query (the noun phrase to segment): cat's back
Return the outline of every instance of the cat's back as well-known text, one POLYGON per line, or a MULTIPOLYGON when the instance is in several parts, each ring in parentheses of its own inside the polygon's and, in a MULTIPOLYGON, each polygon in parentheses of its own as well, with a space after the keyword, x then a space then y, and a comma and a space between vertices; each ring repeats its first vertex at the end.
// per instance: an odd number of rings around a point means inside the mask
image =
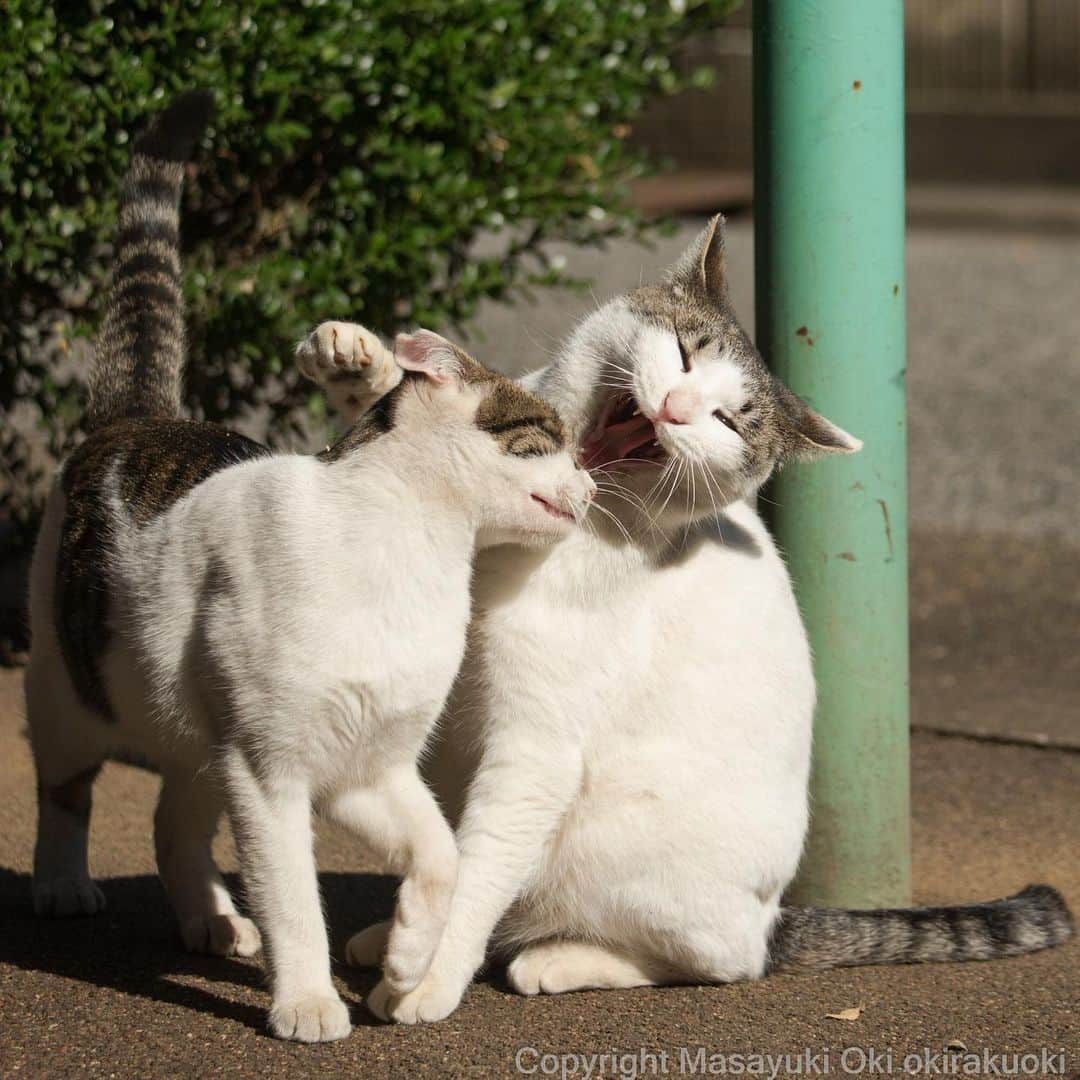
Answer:
POLYGON ((151 523, 214 474, 233 465, 265 456, 269 451, 253 441, 213 424, 155 418, 122 420, 94 432, 68 457, 57 479, 36 550, 30 602, 36 635, 52 630, 81 703, 106 716, 110 708, 101 674, 101 661, 114 637, 117 577, 117 549, 126 531, 151 523))

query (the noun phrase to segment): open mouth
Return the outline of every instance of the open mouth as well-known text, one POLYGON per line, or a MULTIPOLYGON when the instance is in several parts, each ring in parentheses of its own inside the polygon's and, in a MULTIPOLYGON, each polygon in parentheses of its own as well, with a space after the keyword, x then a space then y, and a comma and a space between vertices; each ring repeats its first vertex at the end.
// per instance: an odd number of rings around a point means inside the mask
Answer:
POLYGON ((570 522, 575 522, 574 516, 567 511, 560 508, 536 493, 530 493, 531 499, 537 503, 549 514, 558 519, 570 522))
POLYGON ((666 459, 667 454, 657 441, 654 425, 640 410, 634 397, 629 394, 616 394, 605 402, 594 425, 584 438, 582 445, 584 466, 589 469, 617 463, 624 464, 635 462, 658 464, 666 459))

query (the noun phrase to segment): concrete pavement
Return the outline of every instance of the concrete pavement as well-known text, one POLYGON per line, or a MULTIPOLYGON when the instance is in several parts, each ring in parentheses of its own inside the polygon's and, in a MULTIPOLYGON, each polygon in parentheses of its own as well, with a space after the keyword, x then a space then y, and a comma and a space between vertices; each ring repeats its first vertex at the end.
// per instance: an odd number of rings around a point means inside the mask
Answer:
MULTIPOLYGON (((181 952, 153 866, 150 824, 156 781, 125 766, 107 766, 94 797, 93 862, 110 904, 98 919, 43 923, 34 920, 28 899, 34 792, 28 751, 17 733, 16 674, 2 671, 0 850, 0 1077, 15 1077, 309 1076, 476 1077, 513 1076, 515 1056, 523 1047, 558 1053, 667 1051, 677 1063, 682 1046, 717 1053, 831 1053, 834 1074, 845 1046, 893 1050, 897 1076, 904 1056, 959 1040, 974 1052, 1066 1052, 1069 1069, 1080 1067, 1076 980, 1080 942, 1030 957, 979 964, 843 970, 812 975, 788 975, 736 986, 650 989, 523 999, 508 993, 499 975, 472 990, 460 1010, 441 1024, 414 1030, 372 1025, 359 1001, 373 982, 368 974, 339 970, 339 986, 352 1005, 356 1029, 345 1042, 311 1048, 274 1041, 263 1032, 267 997, 257 962, 190 957, 181 952), (865 1010, 854 1023, 828 1019, 827 1015, 860 1004, 865 1010)), ((1080 756, 917 735, 913 746, 915 877, 918 900, 932 902, 996 896, 1034 881, 1053 880, 1080 909, 1076 791, 1080 790, 1080 756)), ((324 828, 318 848, 326 901, 338 952, 348 931, 386 913, 393 897, 389 879, 364 874, 364 857, 344 836, 324 828)), ((227 842, 221 842, 223 862, 234 866, 227 842)))

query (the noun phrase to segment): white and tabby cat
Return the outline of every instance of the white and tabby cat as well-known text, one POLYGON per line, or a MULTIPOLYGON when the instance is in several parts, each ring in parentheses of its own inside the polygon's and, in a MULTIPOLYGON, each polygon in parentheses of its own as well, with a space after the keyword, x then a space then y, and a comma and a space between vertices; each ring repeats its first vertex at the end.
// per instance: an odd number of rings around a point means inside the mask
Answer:
MULTIPOLYGON (((523 994, 680 982, 725 982, 788 967, 988 958, 1030 951, 1063 941, 1070 931, 1069 913, 1056 891, 1038 885, 1004 901, 967 907, 881 912, 781 908, 781 895, 796 871, 808 820, 807 787, 815 691, 807 642, 783 563, 753 507, 752 496, 779 462, 858 450, 859 442, 814 412, 771 375, 735 318, 726 289, 721 221, 714 219, 663 282, 612 300, 584 321, 550 367, 523 380, 559 409, 588 463, 602 479, 596 505, 597 533, 582 531, 549 552, 491 551, 478 562, 469 650, 430 770, 458 821, 459 879, 446 932, 423 983, 403 996, 384 981, 368 1001, 377 1014, 404 1022, 435 1020, 454 1010, 493 940, 510 959, 509 982, 523 994)), ((376 962, 385 940, 385 927, 372 927, 349 942, 354 963, 376 962)))
POLYGON ((498 542, 549 545, 572 531, 595 487, 568 451, 565 429, 552 408, 427 330, 397 339, 396 359, 364 328, 326 323, 299 347, 301 365, 330 382, 344 368, 363 369, 367 386, 393 387, 335 446, 317 458, 277 454, 215 425, 179 419, 183 334, 177 219, 183 164, 206 124, 209 100, 199 94, 180 97, 138 143, 121 197, 115 278, 95 357, 88 437, 63 466, 48 504, 32 571, 32 656, 26 679, 28 718, 40 785, 33 897, 41 915, 93 914, 105 902, 86 865, 91 785, 101 762, 113 756, 147 762, 164 776, 154 835, 160 872, 189 950, 250 955, 263 940, 272 980, 271 1030, 280 1037, 311 1041, 341 1038, 350 1030, 348 1011, 332 984, 312 846, 312 806, 355 831, 404 873, 384 976, 401 993, 420 982, 443 929, 457 869, 454 837, 417 770, 417 759, 447 697, 464 652, 474 549, 498 542), (212 859, 210 845, 223 804, 228 810, 257 927, 238 914, 212 859))

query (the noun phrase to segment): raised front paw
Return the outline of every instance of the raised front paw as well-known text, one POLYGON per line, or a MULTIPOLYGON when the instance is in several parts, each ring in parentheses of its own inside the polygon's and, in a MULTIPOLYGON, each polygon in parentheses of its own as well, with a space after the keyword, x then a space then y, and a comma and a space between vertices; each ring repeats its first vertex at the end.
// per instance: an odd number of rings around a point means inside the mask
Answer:
POLYGON ((331 321, 322 324, 297 346, 296 356, 301 372, 310 379, 324 386, 343 380, 354 380, 365 387, 382 394, 393 388, 401 378, 401 371, 394 359, 393 352, 383 344, 375 334, 359 324, 331 321))
POLYGON ((457 1008, 467 987, 467 982, 440 977, 430 971, 416 988, 404 994, 396 994, 385 979, 379 982, 366 999, 367 1008, 377 1017, 385 1021, 406 1024, 430 1023, 443 1019, 457 1008))
POLYGON ((350 1033, 351 1028, 348 1010, 344 1003, 335 995, 314 995, 275 1001, 270 1011, 268 1021, 271 1032, 278 1038, 310 1043, 343 1039, 350 1033))
POLYGON ((352 425, 379 399, 395 387, 402 379, 402 371, 395 361, 393 353, 372 332, 357 324, 341 322, 325 322, 297 346, 297 362, 302 373, 322 387, 333 410, 339 413, 346 424, 352 425))

